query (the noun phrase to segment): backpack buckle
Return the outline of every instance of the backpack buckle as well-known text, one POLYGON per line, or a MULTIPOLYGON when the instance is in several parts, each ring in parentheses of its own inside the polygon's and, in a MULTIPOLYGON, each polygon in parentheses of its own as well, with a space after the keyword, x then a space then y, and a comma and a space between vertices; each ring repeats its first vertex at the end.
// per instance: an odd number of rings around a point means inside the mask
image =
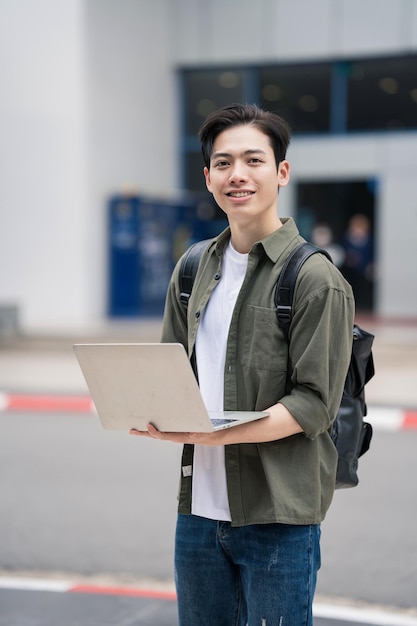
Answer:
POLYGON ((179 298, 182 305, 186 308, 188 307, 188 303, 190 296, 190 294, 182 292, 181 294, 180 292, 179 298))
POLYGON ((278 319, 278 323, 280 327, 285 326, 289 327, 291 321, 292 315, 292 307, 289 305, 278 305, 276 309, 276 314, 278 319))

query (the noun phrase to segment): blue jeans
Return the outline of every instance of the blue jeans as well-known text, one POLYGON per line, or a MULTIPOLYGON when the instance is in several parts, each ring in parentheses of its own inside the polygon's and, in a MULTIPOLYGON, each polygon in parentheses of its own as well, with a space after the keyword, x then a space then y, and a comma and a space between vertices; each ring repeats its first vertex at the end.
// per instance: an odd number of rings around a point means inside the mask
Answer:
POLYGON ((180 626, 312 626, 312 605, 318 570, 320 566, 320 525, 295 525, 273 524, 232 527, 229 522, 220 522, 191 515, 180 515, 177 521, 175 552, 175 570, 180 626))

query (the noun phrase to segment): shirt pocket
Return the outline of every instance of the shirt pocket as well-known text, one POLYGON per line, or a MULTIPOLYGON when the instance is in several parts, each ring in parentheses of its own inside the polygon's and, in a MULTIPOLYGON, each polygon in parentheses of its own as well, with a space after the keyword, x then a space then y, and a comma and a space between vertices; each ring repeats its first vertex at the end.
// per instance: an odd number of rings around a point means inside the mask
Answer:
POLYGON ((287 372, 288 350, 287 343, 282 331, 279 327, 275 309, 265 308, 257 306, 249 305, 246 311, 247 319, 244 326, 245 330, 242 345, 243 349, 242 358, 242 363, 245 367, 252 368, 262 371, 287 372))

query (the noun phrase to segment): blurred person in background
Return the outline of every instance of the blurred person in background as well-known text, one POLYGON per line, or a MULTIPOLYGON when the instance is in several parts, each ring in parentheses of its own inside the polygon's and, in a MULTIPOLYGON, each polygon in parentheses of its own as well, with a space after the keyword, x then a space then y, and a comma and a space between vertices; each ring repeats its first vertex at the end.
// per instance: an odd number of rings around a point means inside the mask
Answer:
POLYGON ((311 242, 329 253, 335 265, 339 267, 343 264, 345 257, 345 253, 343 247, 335 242, 334 239, 332 230, 328 224, 324 223, 317 223, 313 228, 311 234, 311 242))
POLYGON ((274 302, 275 285, 288 253, 303 241, 292 218, 278 217, 278 190, 289 183, 290 166, 285 156, 291 133, 283 118, 252 105, 231 105, 211 114, 200 130, 206 186, 228 218, 229 228, 209 242, 201 259, 187 313, 180 300, 178 263, 169 284, 164 316, 162 342, 182 342, 190 356, 207 410, 267 410, 268 418, 212 433, 162 433, 149 423, 147 432, 131 434, 185 444, 183 450, 175 551, 175 572, 180 626, 259 626, 264 625, 311 626, 313 598, 320 561, 320 526, 333 497, 338 454, 328 432, 339 407, 350 356, 354 308, 352 290, 335 266, 322 255, 311 256, 302 267, 297 283, 289 347, 277 323, 274 302), (287 389, 287 368, 291 379, 291 389, 287 389))
POLYGON ((353 215, 348 222, 348 227, 343 238, 343 245, 345 252, 345 258, 341 270, 348 281, 352 286, 358 310, 368 311, 372 310, 373 304, 374 272, 374 245, 370 221, 366 215, 357 213, 353 215))

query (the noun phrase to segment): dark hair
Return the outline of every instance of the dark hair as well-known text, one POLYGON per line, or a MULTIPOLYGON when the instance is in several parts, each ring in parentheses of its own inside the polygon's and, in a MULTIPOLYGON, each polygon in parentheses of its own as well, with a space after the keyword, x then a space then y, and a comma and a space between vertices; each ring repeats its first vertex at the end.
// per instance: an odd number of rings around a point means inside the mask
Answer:
POLYGON ((203 155, 204 165, 209 169, 213 145, 218 135, 225 130, 232 127, 242 125, 252 125, 256 127, 269 138, 274 152, 277 169, 280 162, 285 159, 287 149, 290 142, 291 133, 290 128, 285 120, 276 114, 262 109, 254 104, 231 104, 211 113, 207 118, 200 129, 199 136, 203 155))

